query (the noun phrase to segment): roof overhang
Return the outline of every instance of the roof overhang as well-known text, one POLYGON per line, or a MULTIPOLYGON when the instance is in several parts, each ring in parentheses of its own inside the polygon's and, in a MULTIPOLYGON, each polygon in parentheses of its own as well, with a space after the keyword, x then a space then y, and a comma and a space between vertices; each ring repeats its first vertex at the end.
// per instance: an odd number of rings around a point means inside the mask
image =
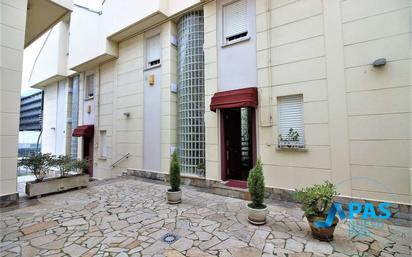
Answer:
POLYGON ((66 15, 72 11, 72 5, 73 5, 71 0, 28 0, 25 35, 25 48, 33 42, 58 22, 66 15))
POLYGON ((227 91, 219 92, 215 93, 211 100, 210 109, 211 111, 215 111, 218 109, 239 108, 244 107, 256 108, 258 104, 258 91, 256 87, 249 87, 251 88, 246 88, 227 91))
POLYGON ((158 24, 163 21, 167 19, 167 16, 163 13, 159 11, 156 12, 147 16, 143 18, 137 22, 107 37, 110 40, 114 42, 119 42, 130 37, 150 28, 154 24, 158 24))
POLYGON ((40 89, 42 90, 47 86, 58 81, 63 79, 66 78, 65 76, 61 75, 55 75, 51 77, 35 84, 30 86, 32 88, 40 89))

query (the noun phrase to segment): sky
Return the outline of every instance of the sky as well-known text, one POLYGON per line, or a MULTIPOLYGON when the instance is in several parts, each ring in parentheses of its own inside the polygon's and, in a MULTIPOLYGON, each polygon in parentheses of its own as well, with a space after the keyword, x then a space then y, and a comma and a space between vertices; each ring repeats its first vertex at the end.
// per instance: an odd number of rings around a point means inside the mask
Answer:
MULTIPOLYGON (((23 61, 22 83, 21 87, 21 91, 22 95, 26 95, 31 93, 31 92, 36 90, 31 89, 28 85, 33 66, 38 55, 41 49, 45 42, 47 36, 47 32, 43 35, 24 50, 23 61)), ((74 0, 74 3, 79 5, 84 6, 93 10, 100 11, 101 9, 101 5, 103 0, 74 0)))

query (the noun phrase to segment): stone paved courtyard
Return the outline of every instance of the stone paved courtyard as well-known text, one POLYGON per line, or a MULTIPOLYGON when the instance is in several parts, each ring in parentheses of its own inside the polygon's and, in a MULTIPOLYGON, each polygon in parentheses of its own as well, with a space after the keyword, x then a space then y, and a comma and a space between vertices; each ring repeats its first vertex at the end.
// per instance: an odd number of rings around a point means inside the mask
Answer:
POLYGON ((0 256, 182 256, 202 257, 207 256, 242 256, 246 257, 263 256, 386 256, 411 256, 411 227, 385 224, 379 229, 370 228, 371 236, 356 235, 348 237, 348 224, 341 221, 335 233, 335 239, 332 243, 319 242, 311 237, 307 224, 302 218, 302 213, 298 207, 290 203, 268 202, 270 212, 267 224, 259 227, 247 223, 246 201, 205 193, 191 187, 184 187, 183 203, 176 205, 167 205, 164 194, 168 186, 132 178, 120 178, 97 184, 85 189, 47 196, 39 199, 39 204, 17 210, 1 213, 0 224, 1 233, 0 256), (167 232, 178 236, 178 240, 170 244, 161 240, 167 232))

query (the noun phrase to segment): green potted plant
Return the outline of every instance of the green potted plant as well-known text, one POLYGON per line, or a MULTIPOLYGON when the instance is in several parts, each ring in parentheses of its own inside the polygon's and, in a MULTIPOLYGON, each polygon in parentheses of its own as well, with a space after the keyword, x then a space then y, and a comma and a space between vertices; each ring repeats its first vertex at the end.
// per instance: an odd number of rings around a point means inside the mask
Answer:
POLYGON ((43 181, 46 176, 49 169, 53 164, 53 159, 51 155, 52 154, 47 154, 35 153, 28 156, 24 157, 18 162, 18 166, 27 168, 35 177, 36 178, 35 182, 39 182, 43 181))
POLYGON ((296 190, 294 198, 302 204, 302 210, 304 211, 304 215, 307 219, 312 232, 313 237, 319 240, 324 241, 332 241, 335 228, 339 220, 336 216, 331 226, 326 228, 319 228, 314 226, 314 222, 318 220, 325 220, 330 209, 333 203, 333 199, 337 194, 335 185, 329 181, 325 181, 323 184, 319 185, 315 184, 314 186, 304 188, 300 190, 296 190))
POLYGON ((300 135, 297 130, 295 130, 292 128, 290 128, 287 135, 285 135, 279 134, 278 147, 281 148, 303 148, 303 146, 300 141, 300 135))
POLYGON ((73 159, 69 156, 65 156, 63 155, 56 157, 49 154, 37 154, 26 157, 19 161, 19 166, 25 167, 31 170, 32 173, 36 176, 36 180, 27 182, 25 188, 26 194, 30 197, 38 196, 67 190, 75 188, 87 187, 89 182, 89 176, 86 174, 81 174, 83 170, 87 167, 87 160, 77 160, 73 159), (51 167, 56 167, 60 171, 60 175, 45 179, 47 173, 51 167), (69 172, 75 173, 72 176, 69 172))
POLYGON ((204 176, 205 174, 205 166, 204 162, 199 162, 197 166, 197 169, 198 175, 204 176))
POLYGON ((167 199, 168 203, 172 204, 176 204, 181 202, 182 190, 181 192, 180 186, 181 182, 180 171, 180 167, 178 159, 176 152, 175 151, 172 155, 172 159, 170 165, 169 176, 169 180, 171 188, 166 192, 167 199))
POLYGON ((266 223, 267 207, 263 202, 265 195, 265 186, 262 163, 259 159, 255 166, 249 173, 248 180, 247 179, 248 185, 248 189, 250 193, 252 202, 247 205, 248 211, 248 218, 249 222, 255 225, 261 225, 266 223))

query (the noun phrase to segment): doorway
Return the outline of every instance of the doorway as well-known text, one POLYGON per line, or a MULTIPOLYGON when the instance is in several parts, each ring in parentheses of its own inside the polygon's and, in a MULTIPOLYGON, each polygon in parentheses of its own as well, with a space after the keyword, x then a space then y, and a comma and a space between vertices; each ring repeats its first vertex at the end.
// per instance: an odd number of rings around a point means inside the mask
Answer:
POLYGON ((222 180, 233 180, 246 181, 250 171, 256 162, 256 130, 255 109, 253 108, 244 107, 240 108, 221 109, 221 145, 222 175, 222 180))
POLYGON ((86 160, 87 160, 88 164, 87 169, 85 172, 91 177, 93 177, 93 154, 94 142, 94 138, 92 137, 83 137, 83 159, 86 160))

